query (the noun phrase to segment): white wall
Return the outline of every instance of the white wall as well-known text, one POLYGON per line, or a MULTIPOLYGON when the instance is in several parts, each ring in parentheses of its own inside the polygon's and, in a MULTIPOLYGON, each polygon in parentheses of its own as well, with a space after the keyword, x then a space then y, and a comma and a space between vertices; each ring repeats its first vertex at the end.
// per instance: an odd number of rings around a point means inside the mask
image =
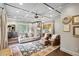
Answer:
POLYGON ((61 36, 61 50, 63 50, 67 52, 72 54, 73 55, 77 55, 75 54, 78 53, 79 53, 79 38, 73 37, 72 32, 72 26, 73 28, 72 23, 70 23, 71 27, 71 31, 69 32, 63 32, 63 28, 62 19, 65 17, 70 16, 79 15, 79 4, 68 4, 64 6, 62 10, 62 13, 61 18, 60 18, 57 20, 56 21, 55 27, 56 31, 57 34, 58 32, 61 36), (75 52, 76 52, 77 53, 73 53, 75 52))

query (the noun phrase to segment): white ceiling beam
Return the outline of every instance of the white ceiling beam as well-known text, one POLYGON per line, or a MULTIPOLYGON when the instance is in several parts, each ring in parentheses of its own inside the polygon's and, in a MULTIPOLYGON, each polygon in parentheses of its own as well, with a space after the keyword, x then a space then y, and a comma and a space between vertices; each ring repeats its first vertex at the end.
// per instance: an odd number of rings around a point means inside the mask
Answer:
POLYGON ((55 11, 59 13, 59 14, 63 14, 61 12, 57 10, 53 7, 47 4, 48 3, 42 3, 45 5, 55 11))

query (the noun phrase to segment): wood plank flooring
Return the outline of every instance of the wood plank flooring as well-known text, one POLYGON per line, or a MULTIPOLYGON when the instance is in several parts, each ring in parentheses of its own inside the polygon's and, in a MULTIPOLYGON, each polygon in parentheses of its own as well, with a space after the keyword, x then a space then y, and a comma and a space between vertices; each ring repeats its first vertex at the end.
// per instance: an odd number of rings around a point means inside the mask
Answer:
POLYGON ((73 56, 60 50, 60 48, 59 48, 54 51, 48 54, 47 56, 73 56))

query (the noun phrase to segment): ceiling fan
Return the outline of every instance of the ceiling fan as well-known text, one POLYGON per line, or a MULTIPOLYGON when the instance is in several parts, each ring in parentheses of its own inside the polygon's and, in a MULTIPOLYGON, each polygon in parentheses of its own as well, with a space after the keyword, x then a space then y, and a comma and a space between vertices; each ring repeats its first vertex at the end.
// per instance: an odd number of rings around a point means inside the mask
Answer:
POLYGON ((35 18, 39 18, 38 14, 36 13, 34 17, 35 18))
POLYGON ((38 17, 42 15, 40 14, 38 14, 37 11, 36 9, 35 12, 33 10, 32 12, 34 15, 35 13, 34 18, 40 18, 38 17))
POLYGON ((32 12, 34 15, 35 13, 34 18, 38 19, 39 18, 44 18, 42 17, 50 18, 48 17, 43 15, 36 12, 32 12))
POLYGON ((34 15, 35 13, 34 18, 38 19, 39 18, 45 18, 43 17, 48 18, 50 19, 50 17, 42 15, 43 14, 39 14, 36 12, 32 12, 34 15))

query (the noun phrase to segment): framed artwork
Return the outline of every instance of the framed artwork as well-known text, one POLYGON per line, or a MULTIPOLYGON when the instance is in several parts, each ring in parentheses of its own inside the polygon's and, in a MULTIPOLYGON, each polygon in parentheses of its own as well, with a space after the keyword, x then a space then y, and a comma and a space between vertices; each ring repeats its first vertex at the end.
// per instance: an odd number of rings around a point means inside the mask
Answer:
POLYGON ((71 17, 66 17, 62 20, 63 24, 69 24, 71 21, 71 17))
POLYGON ((64 32, 69 32, 70 30, 70 24, 66 24, 65 26, 64 24, 64 32))
POLYGON ((79 15, 75 16, 73 16, 72 19, 72 24, 75 25, 79 25, 79 15))
POLYGON ((73 26, 73 34, 75 37, 79 37, 79 26, 73 26))
POLYGON ((15 24, 10 24, 12 25, 8 25, 8 31, 10 31, 14 30, 15 32, 15 24))
POLYGON ((50 23, 48 24, 43 24, 43 29, 51 29, 52 28, 52 24, 50 23))

